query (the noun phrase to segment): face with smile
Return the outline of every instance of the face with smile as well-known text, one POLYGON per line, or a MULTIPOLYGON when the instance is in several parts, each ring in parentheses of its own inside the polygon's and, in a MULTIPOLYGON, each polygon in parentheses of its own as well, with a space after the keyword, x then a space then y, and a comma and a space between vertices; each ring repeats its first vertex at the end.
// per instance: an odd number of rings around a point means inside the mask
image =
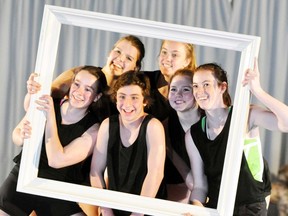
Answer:
POLYGON ((161 72, 164 76, 169 78, 170 77, 174 74, 176 70, 181 69, 182 69, 188 66, 190 62, 187 58, 186 48, 184 43, 173 41, 164 41, 162 45, 159 57, 159 67, 161 72))
POLYGON ((222 97, 223 97, 223 93, 225 92, 226 88, 225 81, 221 84, 218 83, 213 74, 212 71, 208 70, 199 70, 194 74, 193 79, 193 88, 194 96, 199 106, 204 110, 215 109, 225 107, 222 97))
POLYGON ((137 48, 132 45, 132 43, 126 40, 120 40, 122 41, 118 42, 110 53, 106 64, 109 68, 111 72, 111 74, 118 76, 130 70, 134 70, 136 67, 136 63, 139 57, 139 54, 137 48))
POLYGON ((144 114, 144 105, 145 107, 144 100, 142 89, 137 85, 128 85, 122 87, 118 89, 116 97, 116 100, 117 108, 120 114, 123 121, 130 122, 136 121, 138 119, 144 114))
POLYGON ((171 107, 177 111, 182 112, 189 110, 195 107, 195 100, 193 94, 192 83, 191 78, 185 75, 177 75, 171 80, 168 98, 171 107))
POLYGON ((96 96, 96 83, 97 79, 96 77, 85 70, 80 70, 76 75, 72 84, 71 85, 69 93, 69 101, 70 105, 76 108, 86 108, 92 103, 96 96))

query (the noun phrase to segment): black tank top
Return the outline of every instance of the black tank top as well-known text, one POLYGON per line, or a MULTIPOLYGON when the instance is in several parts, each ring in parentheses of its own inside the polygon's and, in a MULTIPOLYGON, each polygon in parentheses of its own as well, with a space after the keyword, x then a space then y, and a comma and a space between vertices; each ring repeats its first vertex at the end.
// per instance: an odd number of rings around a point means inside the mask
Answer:
MULTIPOLYGON (((152 117, 151 115, 147 115, 144 119, 140 127, 139 133, 137 138, 133 144, 129 147, 125 147, 122 143, 120 138, 119 115, 116 115, 109 117, 109 136, 107 158, 108 178, 109 180, 108 189, 138 195, 140 195, 143 183, 145 178, 147 174, 147 149, 146 136, 147 126, 152 117)), ((166 191, 163 181, 157 193, 157 198, 166 198, 166 191)), ((117 210, 113 210, 115 215, 129 215, 132 213, 117 210)))
MULTIPOLYGON (((85 177, 83 171, 83 165, 85 164, 85 160, 76 164, 58 169, 53 168, 48 165, 48 161, 46 153, 45 143, 43 138, 40 160, 38 176, 44 178, 68 182, 73 183, 82 183, 85 177)), ((54 105, 57 125, 58 133, 59 138, 62 145, 64 147, 70 143, 70 142, 79 137, 88 129, 97 122, 97 120, 92 112, 88 112, 87 115, 77 122, 73 124, 65 125, 61 124, 62 119, 61 114, 61 109, 60 111, 61 104, 59 99, 54 99, 54 105)))
MULTIPOLYGON (((231 119, 232 113, 232 109, 231 109, 223 129, 219 135, 213 140, 209 140, 206 135, 205 126, 206 122, 202 119, 206 117, 204 117, 198 122, 192 126, 190 131, 194 142, 203 160, 204 164, 204 170, 208 180, 208 191, 209 201, 206 207, 216 208, 217 206, 219 193, 222 174, 228 138, 231 119)), ((251 203, 264 201, 267 194, 267 181, 270 182, 266 175, 267 169, 263 169, 266 171, 263 174, 263 182, 256 181, 253 177, 250 171, 245 157, 243 152, 239 176, 239 179, 236 197, 235 206, 246 204, 251 204, 251 203)))
MULTIPOLYGON (((168 130, 172 148, 184 161, 189 168, 190 168, 190 162, 188 154, 186 149, 185 142, 185 132, 180 124, 178 116, 175 110, 170 110, 170 111, 168 119, 168 130)), ((165 179, 166 183, 171 184, 176 184, 183 183, 185 182, 181 175, 170 159, 170 158, 166 157, 165 166, 165 179)))
POLYGON ((165 81, 166 82, 163 75, 162 75, 161 71, 157 70, 157 71, 144 72, 144 73, 149 79, 151 87, 150 90, 150 96, 152 99, 152 103, 149 107, 147 106, 144 108, 145 112, 150 114, 154 116, 156 118, 161 121, 165 120, 168 116, 170 110, 172 109, 167 99, 159 92, 158 88, 163 86, 158 86, 159 80, 163 80, 162 82, 164 86, 165 81))

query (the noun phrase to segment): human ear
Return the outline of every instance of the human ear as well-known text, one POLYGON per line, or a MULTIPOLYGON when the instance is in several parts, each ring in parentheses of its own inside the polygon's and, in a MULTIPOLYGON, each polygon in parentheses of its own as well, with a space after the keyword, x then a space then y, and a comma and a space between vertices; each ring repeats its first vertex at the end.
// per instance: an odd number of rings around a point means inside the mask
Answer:
POLYGON ((227 82, 222 82, 221 85, 221 90, 224 92, 227 90, 228 86, 227 82))

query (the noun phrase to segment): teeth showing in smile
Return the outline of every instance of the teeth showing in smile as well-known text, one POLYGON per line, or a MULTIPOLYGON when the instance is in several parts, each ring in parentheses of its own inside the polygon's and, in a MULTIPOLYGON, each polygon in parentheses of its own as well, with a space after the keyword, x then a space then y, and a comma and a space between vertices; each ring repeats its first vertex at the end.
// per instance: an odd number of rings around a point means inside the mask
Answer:
POLYGON ((81 98, 74 95, 73 96, 76 101, 83 101, 83 100, 82 96, 81 98))
POLYGON ((164 64, 162 65, 166 68, 172 68, 172 65, 168 64, 164 64))
POLYGON ((203 97, 198 97, 198 100, 206 100, 208 98, 205 96, 201 96, 203 97))
POLYGON ((132 113, 134 111, 132 110, 124 110, 124 109, 122 110, 126 113, 132 113))
POLYGON ((182 100, 176 100, 178 101, 175 101, 175 104, 179 105, 177 104, 183 104, 185 102, 182 100))
POLYGON ((114 66, 120 69, 123 69, 121 65, 114 63, 113 64, 114 66))

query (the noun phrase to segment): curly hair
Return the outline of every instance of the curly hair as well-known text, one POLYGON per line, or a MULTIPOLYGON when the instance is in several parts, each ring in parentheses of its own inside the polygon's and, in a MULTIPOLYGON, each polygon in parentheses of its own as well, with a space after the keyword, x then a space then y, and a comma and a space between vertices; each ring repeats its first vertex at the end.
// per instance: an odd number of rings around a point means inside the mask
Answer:
POLYGON ((144 96, 144 101, 147 105, 147 106, 151 105, 150 88, 150 82, 148 77, 142 72, 131 70, 132 71, 127 71, 127 72, 119 76, 119 77, 112 88, 110 90, 110 96, 112 101, 115 102, 116 102, 117 91, 122 87, 131 85, 135 85, 139 86, 142 90, 143 98, 144 96))

